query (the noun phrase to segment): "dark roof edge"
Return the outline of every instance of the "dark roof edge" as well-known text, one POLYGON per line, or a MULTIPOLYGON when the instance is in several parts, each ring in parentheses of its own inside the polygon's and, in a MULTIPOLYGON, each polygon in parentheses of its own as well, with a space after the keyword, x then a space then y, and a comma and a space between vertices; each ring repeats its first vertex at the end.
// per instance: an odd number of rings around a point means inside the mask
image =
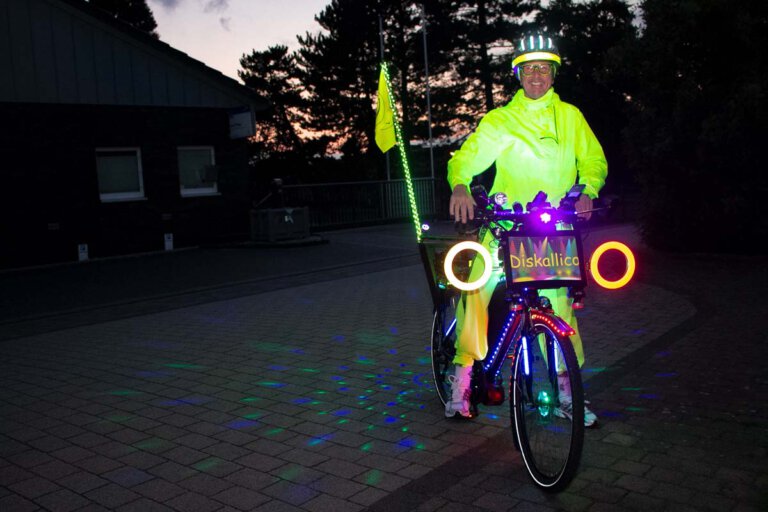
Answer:
POLYGON ((93 6, 85 0, 54 0, 81 11, 94 18, 125 34, 175 58, 185 62, 210 78, 219 82, 222 86, 235 89, 240 94, 250 98, 254 110, 259 111, 267 109, 270 105, 267 100, 236 80, 211 67, 145 32, 111 16, 107 12, 93 6))

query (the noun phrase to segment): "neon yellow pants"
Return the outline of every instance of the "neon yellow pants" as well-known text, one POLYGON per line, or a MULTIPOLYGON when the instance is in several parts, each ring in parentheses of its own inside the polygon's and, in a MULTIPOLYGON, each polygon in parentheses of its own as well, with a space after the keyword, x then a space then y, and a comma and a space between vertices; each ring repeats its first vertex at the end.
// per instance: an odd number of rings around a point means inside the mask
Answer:
MULTIPOLYGON (((463 366, 471 366, 474 361, 485 359, 488 349, 487 333, 488 323, 488 306, 496 286, 503 275, 503 269, 495 264, 491 277, 484 286, 474 291, 464 292, 457 308, 457 320, 456 329, 457 333, 456 352, 453 362, 463 366)), ((567 288, 539 291, 541 296, 547 297, 551 302, 554 312, 577 332, 570 337, 580 368, 584 363, 584 355, 581 337, 578 330, 577 321, 572 306, 572 300, 567 295, 567 288)), ((484 270, 484 260, 478 256, 474 261, 470 272, 469 283, 477 280, 482 274, 484 270)), ((494 263, 499 261, 495 256, 497 249, 488 247, 493 239, 488 235, 482 244, 491 252, 494 263)))

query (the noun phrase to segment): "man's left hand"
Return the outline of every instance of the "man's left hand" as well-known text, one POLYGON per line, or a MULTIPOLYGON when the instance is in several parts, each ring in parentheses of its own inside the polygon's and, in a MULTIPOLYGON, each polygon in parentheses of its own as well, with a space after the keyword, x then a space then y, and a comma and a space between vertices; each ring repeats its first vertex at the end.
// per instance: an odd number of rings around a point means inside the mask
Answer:
POLYGON ((586 220, 590 220, 592 213, 588 210, 592 210, 593 206, 593 201, 587 194, 582 194, 576 202, 575 207, 576 213, 584 212, 578 215, 586 220))

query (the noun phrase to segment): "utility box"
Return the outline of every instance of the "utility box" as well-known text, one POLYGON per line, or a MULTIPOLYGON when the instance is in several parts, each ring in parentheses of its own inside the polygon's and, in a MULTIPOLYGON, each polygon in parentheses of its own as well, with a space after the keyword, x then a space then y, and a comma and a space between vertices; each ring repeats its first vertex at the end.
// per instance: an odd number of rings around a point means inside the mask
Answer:
POLYGON ((299 207, 297 208, 278 208, 251 210, 251 240, 258 242, 271 242, 306 238, 310 236, 309 225, 309 214, 308 207, 299 207))

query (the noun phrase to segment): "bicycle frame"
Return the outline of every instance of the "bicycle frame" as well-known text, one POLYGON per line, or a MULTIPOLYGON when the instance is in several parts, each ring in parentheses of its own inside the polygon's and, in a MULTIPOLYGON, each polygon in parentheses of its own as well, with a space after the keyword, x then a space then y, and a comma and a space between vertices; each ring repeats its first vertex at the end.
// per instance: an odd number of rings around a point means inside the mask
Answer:
MULTIPOLYGON (((522 298, 523 302, 522 307, 519 311, 510 311, 502 328, 495 340, 489 344, 488 356, 477 365, 479 369, 475 392, 473 398, 473 402, 488 405, 501 405, 504 400, 503 394, 499 396, 500 391, 498 382, 507 359, 511 359, 510 366, 514 367, 515 362, 514 357, 519 351, 519 345, 532 340, 531 333, 534 319, 542 321, 556 331, 566 336, 572 335, 576 332, 564 321, 550 310, 546 310, 534 305, 538 300, 537 289, 527 290, 522 298)), ((529 358, 533 357, 533 351, 523 349, 523 353, 529 358)), ((528 367, 532 366, 532 360, 522 362, 528 367)), ((556 372, 556 368, 551 368, 552 372, 556 372)))

